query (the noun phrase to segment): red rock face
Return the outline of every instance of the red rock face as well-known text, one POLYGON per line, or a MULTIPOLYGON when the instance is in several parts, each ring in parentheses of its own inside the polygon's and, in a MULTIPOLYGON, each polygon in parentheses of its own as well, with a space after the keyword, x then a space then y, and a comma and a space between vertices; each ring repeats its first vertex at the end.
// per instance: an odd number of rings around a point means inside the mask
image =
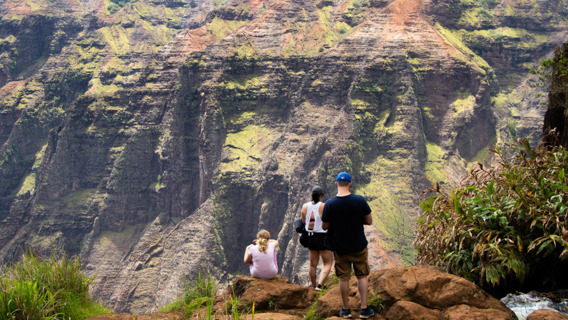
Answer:
POLYGON ((0 259, 5 262, 17 260, 26 247, 48 255, 52 250, 81 256, 87 275, 96 276, 91 293, 118 311, 146 312, 172 301, 180 292, 183 280, 209 269, 222 283, 247 270, 241 261, 242 251, 263 227, 282 244, 277 256, 281 273, 297 283, 307 282, 308 252, 299 245, 291 224, 316 183, 326 190, 326 199, 334 195, 333 177, 342 170, 353 173, 355 192, 365 196, 373 210, 375 225, 365 230, 370 242, 370 259, 373 270, 402 265, 405 259, 412 259, 412 221, 418 213, 418 194, 432 181, 450 185, 459 180, 469 162, 488 160, 482 149, 511 135, 511 125, 519 135, 539 130, 544 112, 534 80, 527 70, 566 38, 565 13, 560 1, 498 1, 488 5, 448 0, 346 1, 134 1, 128 2, 31 0, 2 2, 0 28, 0 144, 0 259))

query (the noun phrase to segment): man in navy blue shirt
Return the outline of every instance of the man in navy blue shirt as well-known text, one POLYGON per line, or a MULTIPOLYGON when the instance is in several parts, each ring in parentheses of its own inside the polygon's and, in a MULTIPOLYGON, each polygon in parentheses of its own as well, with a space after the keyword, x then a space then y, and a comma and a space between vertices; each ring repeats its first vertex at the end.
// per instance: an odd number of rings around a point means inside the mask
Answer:
POLYGON ((352 267, 357 278, 357 284, 361 300, 361 307, 360 318, 366 319, 374 315, 373 309, 367 306, 368 282, 369 268, 367 246, 368 242, 364 233, 364 225, 372 225, 371 209, 363 197, 349 192, 352 185, 350 174, 342 172, 337 175, 335 184, 338 191, 337 195, 325 203, 322 218, 322 226, 323 230, 331 229, 335 243, 334 257, 336 274, 339 279, 339 285, 343 305, 340 311, 339 315, 345 318, 351 318, 351 313, 348 296, 349 292, 349 283, 352 267))

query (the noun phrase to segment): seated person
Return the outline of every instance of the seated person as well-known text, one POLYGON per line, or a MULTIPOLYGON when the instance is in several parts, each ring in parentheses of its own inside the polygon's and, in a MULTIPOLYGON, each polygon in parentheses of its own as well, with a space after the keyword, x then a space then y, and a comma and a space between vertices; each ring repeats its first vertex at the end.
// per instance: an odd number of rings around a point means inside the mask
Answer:
POLYGON ((251 244, 245 249, 244 262, 246 264, 250 264, 250 268, 251 276, 256 278, 268 280, 274 278, 278 272, 275 248, 278 247, 278 241, 270 239, 270 235, 268 231, 262 230, 257 233, 257 239, 253 241, 256 242, 256 245, 251 244))

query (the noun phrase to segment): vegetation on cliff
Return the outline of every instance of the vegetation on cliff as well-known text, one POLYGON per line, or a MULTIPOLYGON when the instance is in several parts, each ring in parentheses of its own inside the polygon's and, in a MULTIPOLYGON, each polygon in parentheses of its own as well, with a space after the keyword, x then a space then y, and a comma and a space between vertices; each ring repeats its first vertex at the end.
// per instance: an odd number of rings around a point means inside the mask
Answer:
POLYGON ((185 313, 186 318, 190 318, 193 313, 206 302, 214 298, 217 292, 215 281, 208 272, 207 275, 202 277, 200 273, 195 283, 187 282, 184 287, 184 290, 178 299, 174 302, 161 309, 165 312, 185 313))
POLYGON ((30 253, 25 255, 21 262, 9 267, 0 274, 0 319, 25 319, 29 320, 40 319, 83 319, 111 312, 102 306, 92 301, 88 294, 88 288, 93 278, 85 278, 78 259, 70 260, 66 258, 58 259, 54 256, 48 259, 41 259, 30 253))
POLYGON ((566 286, 568 278, 560 272, 568 263, 568 232, 565 227, 568 221, 567 184, 566 170, 568 166, 566 121, 568 70, 568 43, 561 47, 556 49, 554 58, 543 60, 539 68, 530 72, 539 76, 540 83, 550 90, 548 105, 543 128, 544 140, 536 149, 532 148, 529 138, 517 139, 514 125, 509 129, 512 142, 490 150, 495 156, 494 164, 489 169, 478 163, 463 185, 451 191, 451 195, 444 194, 438 186, 431 190, 439 194, 421 203, 424 212, 418 221, 419 234, 415 242, 418 250, 417 261, 441 266, 448 271, 465 277, 497 292, 516 290, 550 290, 566 286))
POLYGON ((544 290, 554 289, 567 284, 567 278, 560 272, 567 266, 568 250, 568 233, 566 226, 568 219, 567 203, 568 191, 568 152, 562 147, 532 149, 527 139, 521 139, 511 144, 494 150, 497 161, 494 166, 486 168, 481 165, 473 169, 466 184, 453 190, 449 196, 437 190, 438 195, 423 203, 424 212, 418 222, 418 235, 416 243, 418 249, 417 262, 437 265, 452 273, 462 276, 487 288, 526 288, 544 290))
POLYGON ((247 272, 240 253, 260 227, 268 229, 283 245, 277 256, 281 273, 298 284, 307 281, 307 258, 288 222, 294 219, 314 183, 324 187, 327 195, 334 195, 333 178, 340 170, 353 173, 357 193, 365 196, 373 211, 375 225, 369 229, 371 264, 378 269, 413 262, 413 223, 418 212, 417 197, 431 179, 450 187, 473 161, 485 161, 485 147, 502 139, 509 126, 521 137, 541 126, 542 108, 532 88, 523 86, 529 69, 563 40, 567 30, 565 0, 506 1, 434 0, 259 1, 255 0, 136 0, 82 1, 6 0, 0 6, 4 16, 0 21, 0 200, 0 263, 19 260, 25 247, 47 255, 52 250, 81 256, 87 275, 100 275, 92 284, 92 294, 119 312, 151 313, 162 301, 173 301, 182 288, 177 284, 207 267, 222 283, 233 274, 247 272))
POLYGON ((537 70, 531 71, 539 76, 541 83, 546 86, 550 86, 550 91, 548 97, 548 109, 545 115, 543 129, 545 133, 555 128, 558 135, 558 141, 550 140, 546 142, 553 145, 558 144, 568 147, 568 119, 566 111, 568 107, 568 43, 564 43, 563 45, 555 50, 555 55, 553 59, 547 59, 541 62, 541 67, 537 70))

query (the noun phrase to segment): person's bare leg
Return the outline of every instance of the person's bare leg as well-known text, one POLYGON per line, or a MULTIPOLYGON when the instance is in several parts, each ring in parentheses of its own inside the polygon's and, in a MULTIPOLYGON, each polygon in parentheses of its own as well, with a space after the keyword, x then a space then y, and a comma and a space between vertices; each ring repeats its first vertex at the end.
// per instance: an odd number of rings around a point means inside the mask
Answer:
POLYGON ((349 302, 349 281, 344 281, 340 280, 339 283, 340 292, 343 305, 343 308, 346 309, 350 309, 349 302))
POLYGON ((320 279, 318 284, 320 284, 323 286, 330 272, 331 267, 333 262, 333 252, 328 250, 324 250, 319 252, 323 261, 324 265, 320 275, 320 279))
POLYGON ((319 262, 319 251, 315 250, 309 250, 309 259, 310 261, 309 274, 313 288, 317 286, 316 279, 317 270, 317 266, 319 262))
POLYGON ((365 278, 359 279, 357 281, 358 290, 361 298, 361 309, 363 309, 367 308, 368 285, 368 280, 366 276, 365 278))

